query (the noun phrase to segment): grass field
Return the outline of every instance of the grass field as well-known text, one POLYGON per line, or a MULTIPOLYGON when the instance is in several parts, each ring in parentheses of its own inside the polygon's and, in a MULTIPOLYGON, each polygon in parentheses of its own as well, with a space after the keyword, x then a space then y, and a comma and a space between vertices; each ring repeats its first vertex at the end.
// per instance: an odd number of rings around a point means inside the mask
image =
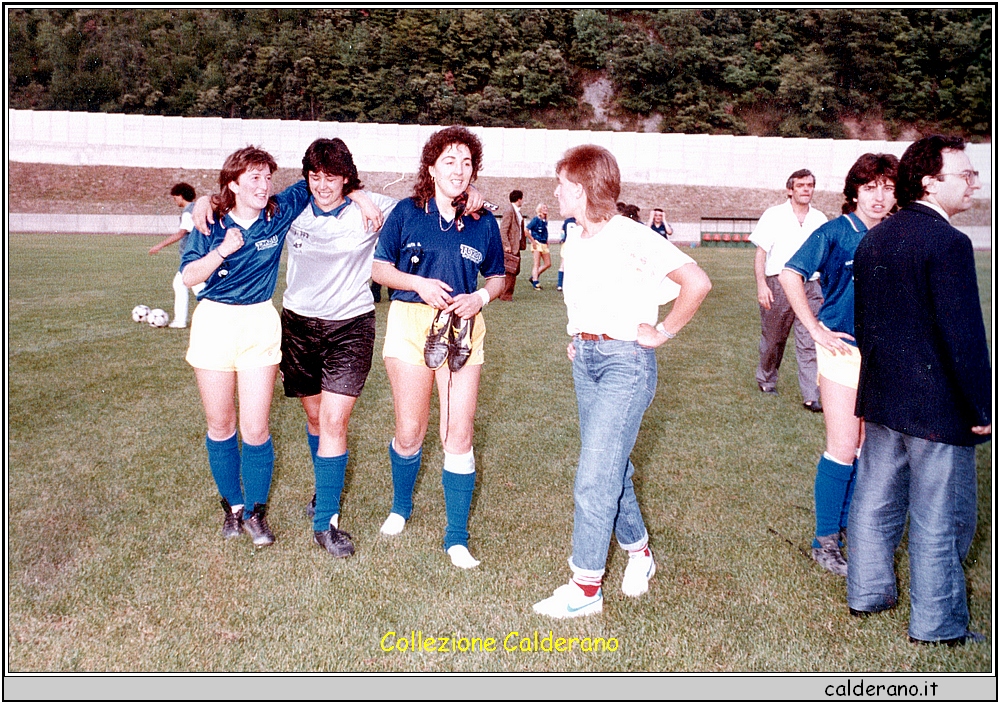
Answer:
MULTIPOLYGON (((471 520, 471 551, 484 562, 476 571, 454 569, 440 547, 444 523, 440 441, 428 435, 413 517, 403 534, 390 540, 377 533, 392 501, 386 448, 393 426, 391 395, 379 358, 352 418, 348 475, 341 520, 359 548, 353 559, 335 560, 315 546, 303 510, 313 488, 300 405, 276 392, 271 423, 277 456, 269 517, 278 542, 258 551, 246 540, 222 541, 219 506, 204 450, 204 422, 192 372, 184 360, 188 331, 137 326, 128 315, 138 302, 171 310, 175 253, 146 256, 152 238, 11 235, 8 254, 8 663, 10 672, 247 671, 448 672, 989 672, 992 642, 955 649, 916 647, 907 642, 908 601, 887 615, 858 621, 847 614, 844 581, 824 572, 807 557, 813 527, 812 490, 816 458, 823 448, 823 419, 800 408, 791 344, 775 398, 760 395, 753 379, 759 330, 749 250, 693 250, 715 287, 693 323, 659 352, 660 388, 635 447, 636 485, 660 568, 648 594, 637 600, 623 598, 618 587, 626 559, 616 547, 610 554, 604 614, 566 624, 534 616, 530 605, 567 580, 573 507, 571 489, 578 443, 575 400, 565 349, 565 311, 552 272, 543 276, 544 292, 531 291, 523 277, 513 303, 495 302, 485 312, 489 330, 475 441, 479 476, 471 520), (498 639, 496 652, 384 652, 380 646, 386 633, 411 634, 498 639), (507 652, 499 644, 514 631, 524 635, 617 639, 615 652, 507 652)), ((972 628, 993 632, 992 442, 979 447, 979 526, 967 565, 972 628)), ((989 253, 977 258, 985 316, 991 318, 989 253)), ((901 551, 898 570, 904 595, 907 585, 907 561, 901 551)), ((386 303, 377 310, 380 350, 386 303)))

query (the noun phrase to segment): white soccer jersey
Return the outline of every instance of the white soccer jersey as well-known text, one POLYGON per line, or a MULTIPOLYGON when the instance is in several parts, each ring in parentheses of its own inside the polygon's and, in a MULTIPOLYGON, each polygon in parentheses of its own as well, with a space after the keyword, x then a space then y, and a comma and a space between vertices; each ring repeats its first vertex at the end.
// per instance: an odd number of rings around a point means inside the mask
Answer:
MULTIPOLYGON (((361 208, 353 201, 336 215, 316 215, 311 201, 292 224, 288 234, 287 286, 283 299, 283 306, 299 315, 330 320, 348 320, 375 309, 369 284, 377 233, 365 231, 361 208)), ((388 196, 364 191, 386 217, 398 201, 388 196)))

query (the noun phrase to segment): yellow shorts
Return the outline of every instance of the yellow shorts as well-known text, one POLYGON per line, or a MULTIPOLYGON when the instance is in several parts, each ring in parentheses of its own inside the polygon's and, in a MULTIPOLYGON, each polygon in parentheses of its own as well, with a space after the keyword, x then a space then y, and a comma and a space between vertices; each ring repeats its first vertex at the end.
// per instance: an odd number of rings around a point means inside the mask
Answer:
POLYGON ((816 346, 818 375, 843 386, 857 390, 859 381, 861 362, 861 355, 857 347, 848 345, 851 351, 849 355, 841 354, 835 355, 818 343, 816 346))
MULTIPOLYGON (((390 306, 387 316, 385 338, 382 356, 386 358, 396 358, 408 363, 426 367, 424 359, 424 344, 437 310, 427 304, 393 301, 390 306)), ((472 333, 472 353, 466 365, 482 365, 484 361, 484 341, 486 329, 483 315, 480 313, 476 315, 472 333)))
POLYGON ((270 301, 249 305, 231 305, 203 299, 197 306, 192 316, 189 346, 185 360, 195 368, 218 371, 238 371, 275 365, 280 362, 281 323, 278 313, 270 301))
POLYGON ((531 242, 531 251, 534 252, 549 253, 550 251, 549 245, 536 242, 531 242))

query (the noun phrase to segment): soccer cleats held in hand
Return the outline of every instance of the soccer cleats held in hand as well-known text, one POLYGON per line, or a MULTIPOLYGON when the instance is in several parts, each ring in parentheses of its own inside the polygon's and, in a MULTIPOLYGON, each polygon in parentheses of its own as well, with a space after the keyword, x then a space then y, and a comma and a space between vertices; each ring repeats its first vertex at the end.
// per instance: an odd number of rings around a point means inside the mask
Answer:
POLYGON ((475 318, 464 319, 454 314, 438 311, 431 324, 424 344, 424 361, 429 368, 437 370, 447 361, 451 372, 457 372, 465 365, 472 353, 472 335, 475 318))

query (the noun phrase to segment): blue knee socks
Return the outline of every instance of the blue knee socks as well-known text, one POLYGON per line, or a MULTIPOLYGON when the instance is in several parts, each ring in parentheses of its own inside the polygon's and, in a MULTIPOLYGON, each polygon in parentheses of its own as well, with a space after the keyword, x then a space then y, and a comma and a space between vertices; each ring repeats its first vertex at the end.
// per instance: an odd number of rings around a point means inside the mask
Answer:
POLYGON ((391 511, 409 520, 412 510, 412 497, 415 484, 421 463, 422 453, 422 448, 414 455, 406 457, 397 454, 391 441, 389 446, 393 483, 393 505, 391 511))
POLYGON ((308 425, 306 428, 307 437, 307 441, 310 451, 312 461, 315 466, 319 445, 319 435, 314 435, 309 432, 308 425))
POLYGON ((316 492, 316 509, 313 521, 314 531, 329 530, 332 517, 340 512, 340 498, 343 490, 345 479, 345 474, 349 452, 341 455, 332 457, 316 456, 314 464, 316 492))
MULTIPOLYGON (((843 464, 832 459, 828 454, 824 453, 818 462, 814 489, 816 514, 816 536, 836 535, 843 524, 843 519, 849 506, 849 491, 853 486, 854 464, 843 464)), ((814 540, 813 547, 820 547, 818 541, 814 540)))
POLYGON ((444 550, 456 545, 468 546, 469 534, 467 528, 475 481, 475 472, 463 474, 459 474, 443 469, 442 474, 442 483, 444 490, 447 524, 444 540, 444 550))
POLYGON ((557 275, 557 286, 561 288, 563 285, 564 271, 560 270, 557 275))
POLYGON ((850 506, 854 491, 857 471, 858 460, 856 458, 853 463, 845 499, 843 505, 840 518, 840 525, 841 529, 846 529, 847 525, 850 506))
POLYGON ((206 447, 211 471, 220 494, 231 506, 245 505, 240 479, 241 459, 237 436, 234 432, 233 437, 220 441, 213 440, 206 435, 206 447))
POLYGON ((250 445, 244 441, 242 456, 242 470, 245 499, 244 518, 249 517, 253 510, 255 504, 267 504, 275 460, 274 449, 272 440, 269 436, 265 443, 258 445, 250 445))

